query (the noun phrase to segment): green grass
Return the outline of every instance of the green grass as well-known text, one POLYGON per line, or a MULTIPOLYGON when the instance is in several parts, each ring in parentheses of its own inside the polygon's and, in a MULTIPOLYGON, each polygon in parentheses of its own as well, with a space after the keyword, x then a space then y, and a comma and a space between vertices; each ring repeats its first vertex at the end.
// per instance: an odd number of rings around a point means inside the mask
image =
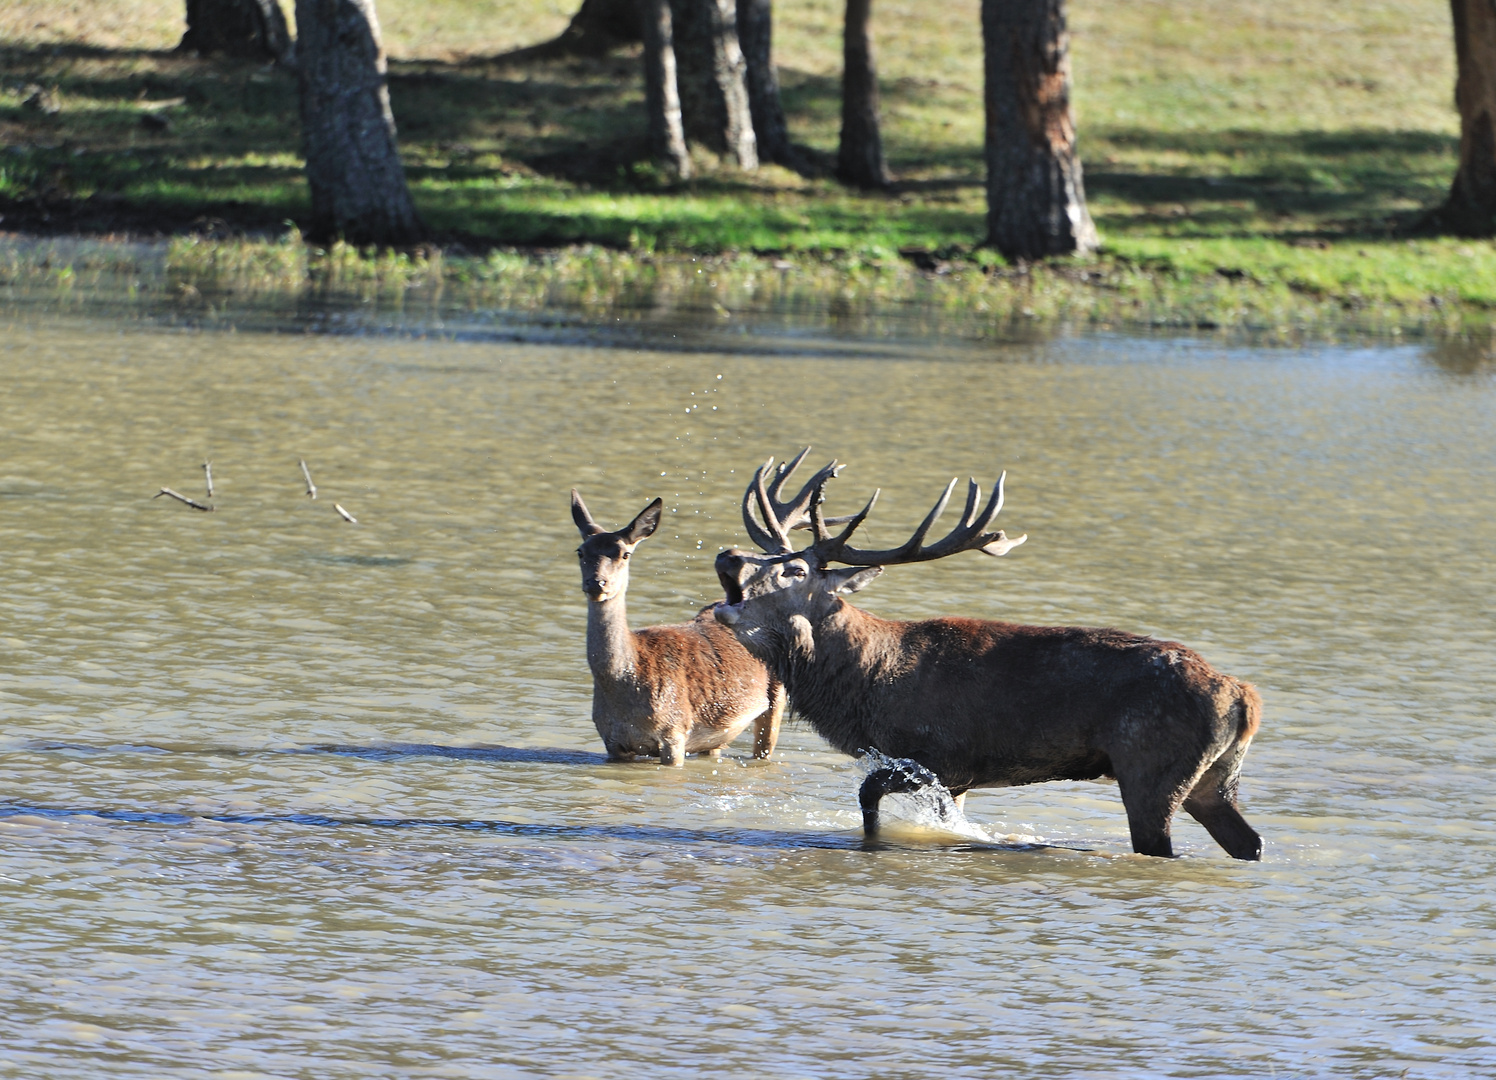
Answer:
MULTIPOLYGON (((414 277, 444 276, 500 301, 564 292, 612 303, 696 274, 704 255, 741 304, 761 304, 776 259, 808 288, 861 303, 915 303, 1002 319, 1274 327, 1347 323, 1381 329, 1445 327, 1485 321, 1496 308, 1496 252, 1489 243, 1411 236, 1408 228, 1446 193, 1457 157, 1448 7, 1431 0, 1354 0, 1289 9, 1278 0, 1246 0, 1226 10, 1185 0, 1071 0, 1075 94, 1090 205, 1105 244, 1098 257, 1017 274, 991 272, 992 256, 977 249, 983 233, 979 24, 976 0, 880 0, 874 19, 886 144, 898 186, 871 196, 772 167, 747 175, 702 158, 697 180, 670 186, 640 156, 643 128, 638 58, 517 63, 496 55, 556 33, 573 6, 561 0, 381 0, 380 13, 391 55, 391 94, 413 193, 428 223, 456 246, 414 277), (578 247, 572 254, 483 254, 484 250, 578 247), (568 291, 567 272, 585 283, 568 291)), ((26 228, 41 212, 97 230, 154 221, 171 233, 262 234, 261 256, 226 240, 215 263, 200 241, 173 249, 178 274, 201 273, 203 287, 289 288, 291 280, 369 280, 390 274, 349 269, 351 254, 310 254, 287 263, 283 222, 306 214, 292 79, 258 66, 174 56, 177 0, 19 0, 0 16, 0 58, 8 75, 0 94, 0 195, 26 228), (27 83, 58 87, 63 111, 48 117, 22 108, 27 83), (167 132, 141 126, 149 111, 171 118, 167 132)), ((793 137, 827 157, 835 150, 838 121, 840 2, 785 0, 777 5, 776 46, 793 137)))

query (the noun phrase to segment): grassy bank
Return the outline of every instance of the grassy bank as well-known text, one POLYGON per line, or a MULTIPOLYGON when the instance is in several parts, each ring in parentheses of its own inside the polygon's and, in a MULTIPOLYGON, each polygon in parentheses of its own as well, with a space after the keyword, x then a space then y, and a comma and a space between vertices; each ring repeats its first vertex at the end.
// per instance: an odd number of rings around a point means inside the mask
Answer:
MULTIPOLYGON (((501 54, 557 32, 572 3, 381 0, 380 10, 391 55, 391 93, 415 199, 446 247, 440 264, 406 260, 422 281, 434 274, 478 297, 591 296, 598 305, 691 293, 709 265, 722 295, 750 308, 788 288, 850 303, 915 303, 1002 319, 1261 327, 1351 324, 1370 329, 1440 329, 1485 322, 1496 307, 1496 251, 1487 243, 1408 236, 1408 227, 1447 190, 1458 145, 1447 7, 1433 0, 1360 0, 1291 12, 1271 0, 1250 0, 1223 14, 1183 0, 1072 0, 1076 97, 1090 203, 1105 243, 1098 258, 1013 272, 975 248, 984 230, 977 3, 886 0, 875 14, 887 149, 899 184, 872 196, 773 167, 745 175, 703 159, 697 180, 672 186, 639 161, 643 134, 637 57, 625 54, 598 61, 512 62, 501 54)), ((345 253, 292 255, 280 238, 305 209, 291 78, 262 67, 173 56, 178 2, 115 0, 91 4, 20 0, 0 15, 6 85, 0 88, 0 228, 35 233, 163 232, 209 238, 177 241, 170 257, 177 284, 194 289, 292 289, 321 281, 400 277, 388 260, 354 272, 345 253), (57 113, 26 107, 34 86, 56 88, 57 113)), ((837 143, 840 5, 829 0, 779 3, 776 46, 793 137, 825 156, 837 143)))

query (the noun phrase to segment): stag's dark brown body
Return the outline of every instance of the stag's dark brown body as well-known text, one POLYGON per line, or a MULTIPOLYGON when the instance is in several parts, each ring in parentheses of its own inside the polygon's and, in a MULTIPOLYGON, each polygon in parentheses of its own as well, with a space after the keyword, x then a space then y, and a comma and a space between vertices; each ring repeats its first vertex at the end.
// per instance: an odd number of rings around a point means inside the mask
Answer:
POLYGON ((1260 699, 1251 685, 1217 672, 1201 656, 1181 645, 1109 629, 1035 626, 954 618, 905 623, 879 619, 837 598, 824 618, 808 625, 812 637, 764 634, 749 645, 784 682, 794 706, 829 743, 854 756, 870 750, 922 764, 957 796, 972 788, 1015 786, 1048 781, 1118 779, 1137 851, 1148 854, 1171 855, 1170 818, 1182 803, 1233 856, 1258 858, 1261 843, 1234 809, 1237 772, 1260 717, 1260 699))
POLYGON ((1136 852, 1170 857, 1172 816, 1182 805, 1236 859, 1260 859, 1261 840, 1235 807, 1240 765, 1259 723, 1261 703, 1253 687, 1216 671, 1185 646, 1108 629, 1034 626, 956 618, 911 622, 888 621, 858 610, 839 596, 865 588, 887 565, 927 561, 973 550, 999 557, 1025 541, 986 530, 1003 503, 1001 480, 983 508, 979 486, 971 481, 961 521, 945 538, 927 545, 924 538, 951 498, 953 483, 905 544, 885 550, 854 549, 848 540, 873 508, 877 495, 833 537, 820 510, 824 486, 840 469, 834 461, 819 471, 794 499, 783 499, 783 487, 806 453, 771 474, 772 462, 758 469, 744 499, 744 524, 764 555, 733 549, 719 553, 715 566, 727 596, 715 614, 783 682, 796 709, 836 748, 856 756, 873 750, 899 761, 872 771, 860 793, 866 831, 876 833, 880 798, 940 781, 958 797, 971 788, 1113 777, 1120 787, 1136 852), (816 533, 811 547, 795 551, 789 533, 808 524, 816 533))

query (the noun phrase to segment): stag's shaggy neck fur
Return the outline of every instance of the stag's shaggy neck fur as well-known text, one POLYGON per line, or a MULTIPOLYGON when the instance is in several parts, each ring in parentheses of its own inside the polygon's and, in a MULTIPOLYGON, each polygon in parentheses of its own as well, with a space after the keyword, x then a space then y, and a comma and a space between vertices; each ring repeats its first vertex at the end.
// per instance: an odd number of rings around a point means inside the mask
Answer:
POLYGON ((881 681, 895 675, 901 644, 900 623, 880 619, 837 598, 829 611, 814 623, 804 620, 799 632, 777 634, 770 650, 769 665, 786 688, 796 710, 808 720, 818 733, 841 752, 857 756, 876 746, 875 733, 879 702, 868 691, 869 682, 881 681))

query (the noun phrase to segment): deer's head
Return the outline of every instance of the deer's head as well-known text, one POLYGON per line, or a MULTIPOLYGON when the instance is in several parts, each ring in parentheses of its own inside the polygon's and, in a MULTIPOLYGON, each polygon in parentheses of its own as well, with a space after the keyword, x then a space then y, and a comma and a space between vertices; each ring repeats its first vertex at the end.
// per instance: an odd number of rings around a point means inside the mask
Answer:
POLYGON ((985 531, 1003 505, 1003 477, 983 508, 980 487, 971 480, 961 521, 945 538, 925 546, 926 534, 945 509, 957 482, 952 482, 908 541, 895 549, 871 550, 853 548, 848 541, 877 503, 877 490, 860 513, 842 518, 825 518, 821 510, 825 485, 842 468, 834 461, 817 472, 794 499, 783 500, 783 487, 807 455, 808 449, 774 470, 772 459, 756 471, 743 499, 743 522, 761 554, 732 548, 718 554, 716 569, 727 599, 714 610, 717 620, 729 626, 750 651, 765 654, 786 638, 807 648, 812 627, 841 604, 839 594, 858 592, 880 574, 884 566, 933 560, 971 549, 998 557, 1027 540, 1025 535, 1011 540, 1001 531, 985 531), (809 546, 796 552, 790 538, 791 530, 811 528, 815 538, 809 546), (831 525, 845 526, 833 536, 831 525))
POLYGON ((616 531, 608 531, 594 521, 577 491, 573 489, 571 493, 573 519, 582 535, 582 542, 577 550, 582 574, 582 588, 590 601, 600 603, 621 595, 628 589, 629 561, 636 546, 655 531, 661 519, 662 501, 658 497, 647 506, 625 527, 616 531))

